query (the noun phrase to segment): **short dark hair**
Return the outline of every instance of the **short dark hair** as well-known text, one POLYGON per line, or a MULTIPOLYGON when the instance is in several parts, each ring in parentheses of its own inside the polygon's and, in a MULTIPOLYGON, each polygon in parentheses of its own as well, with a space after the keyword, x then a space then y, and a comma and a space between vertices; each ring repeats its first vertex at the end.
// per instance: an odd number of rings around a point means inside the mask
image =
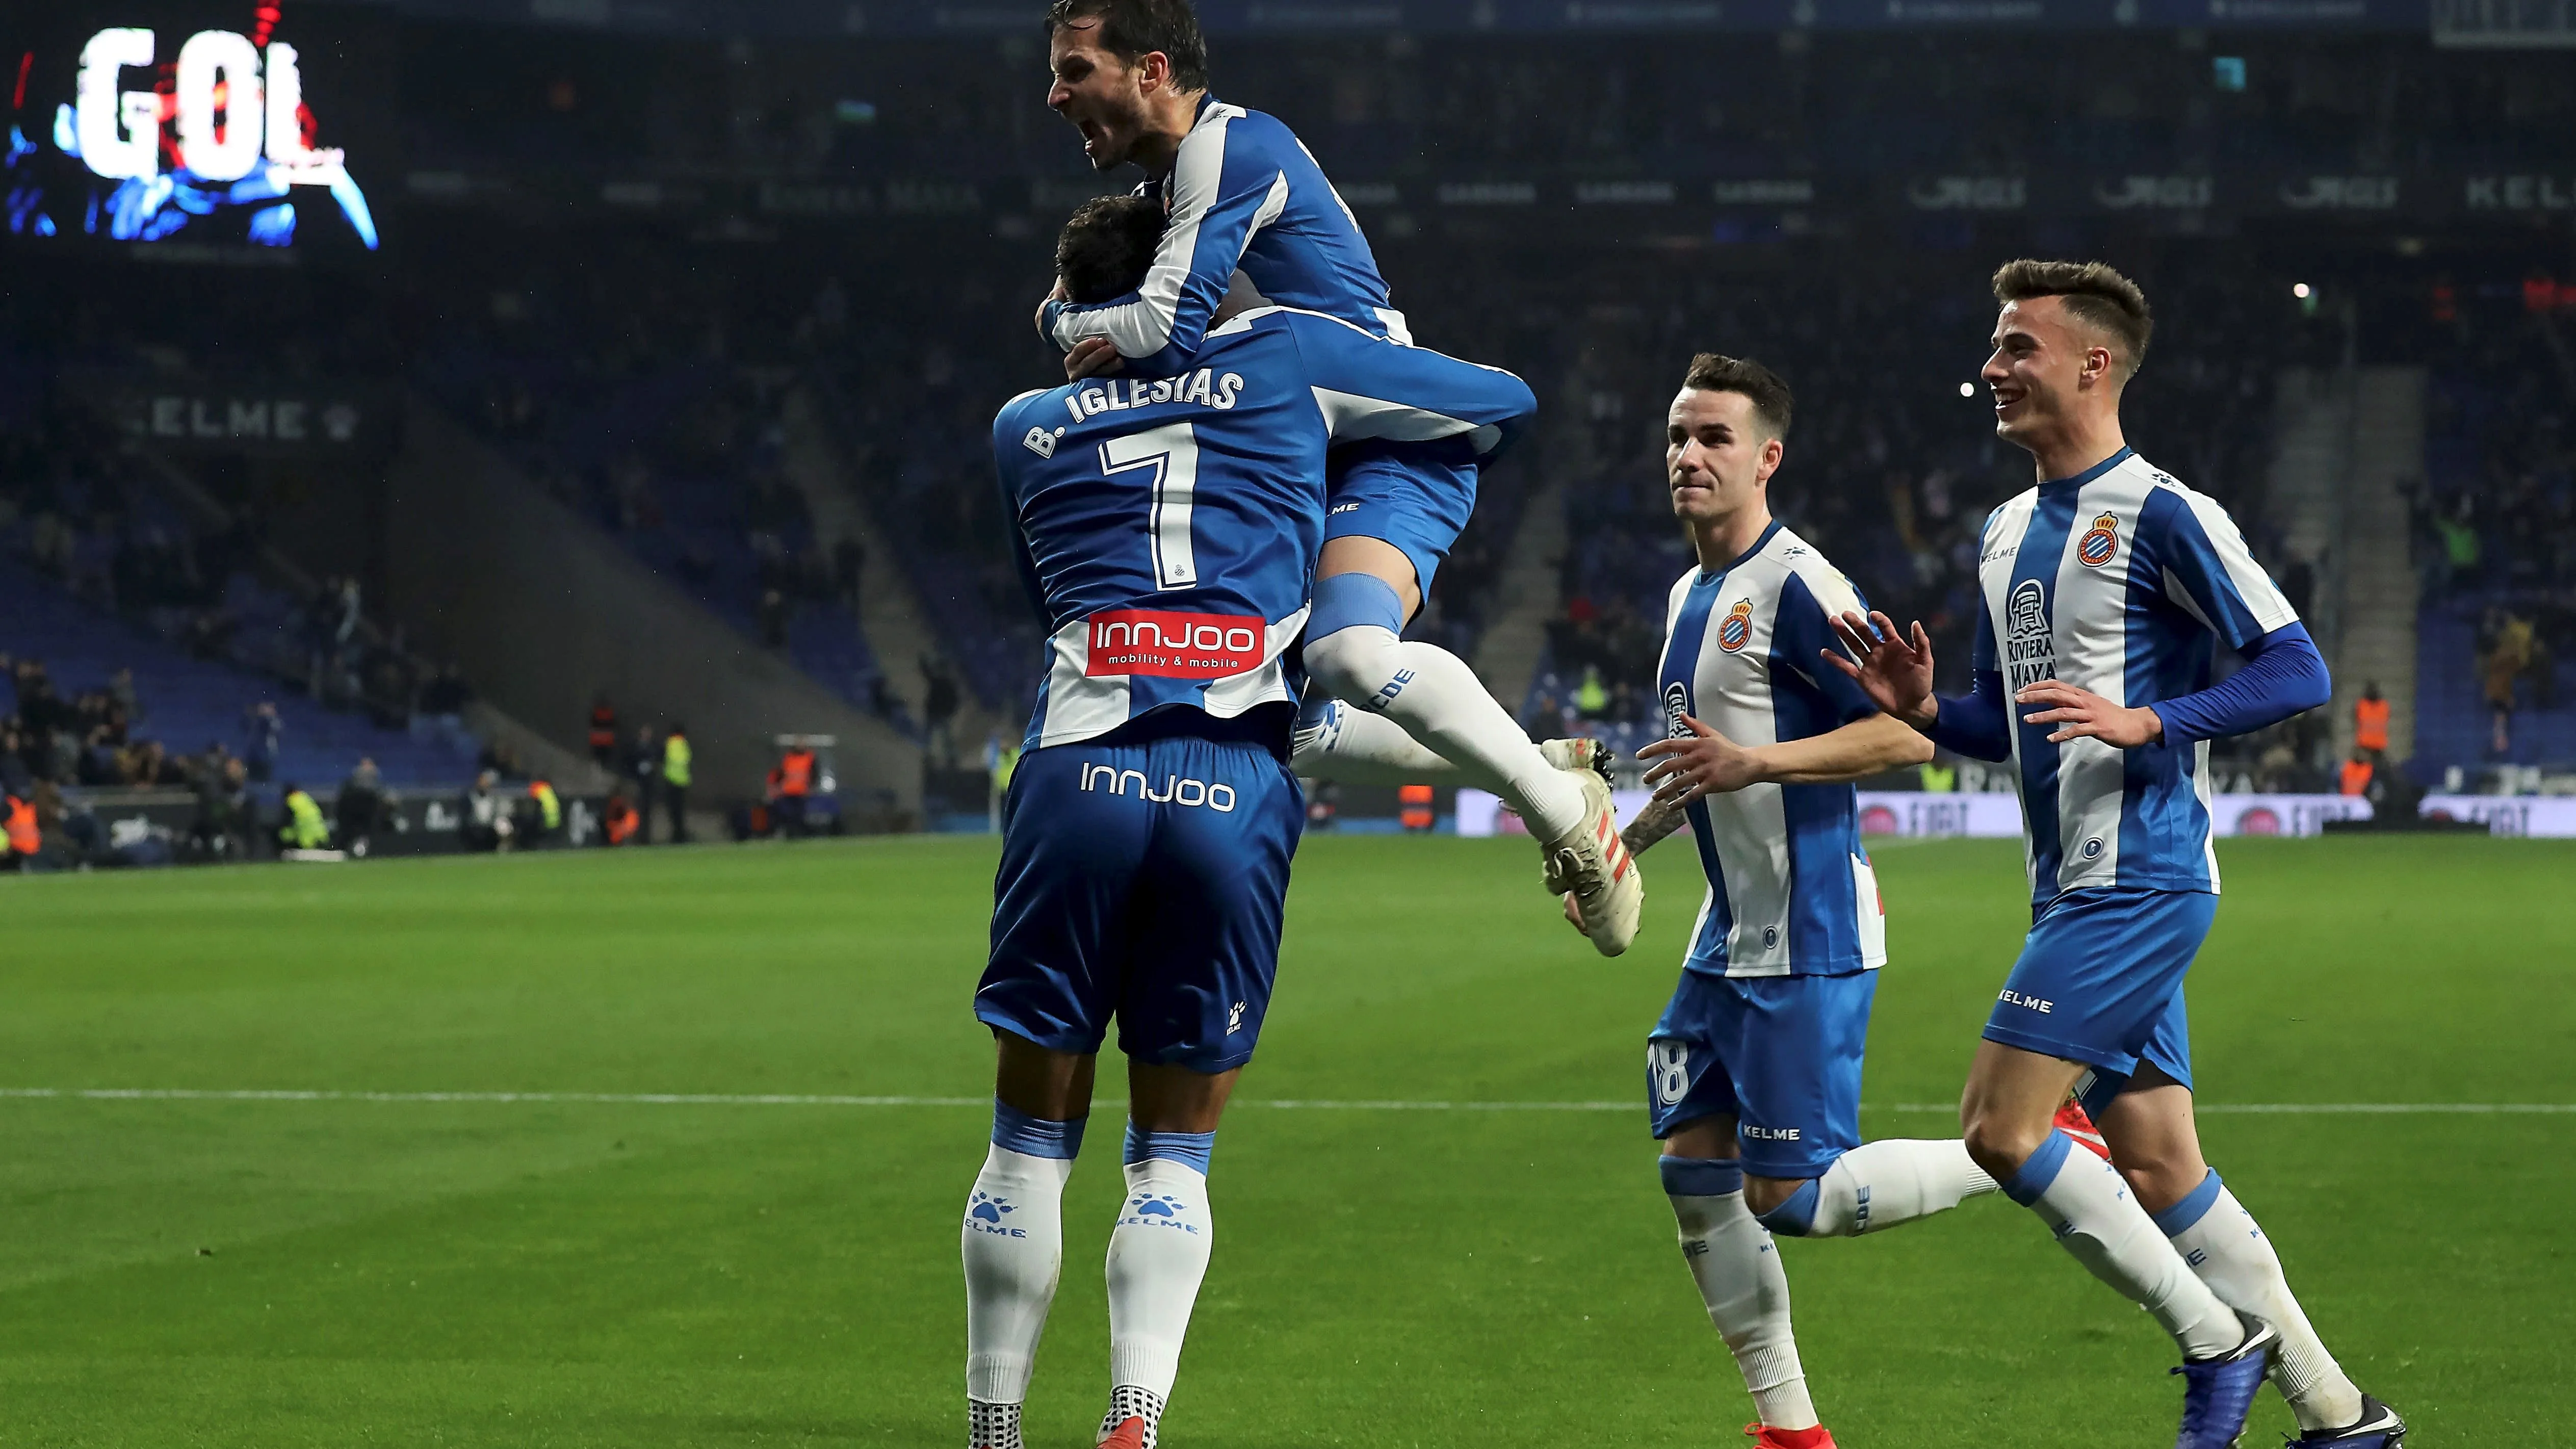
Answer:
POLYGON ((2001 266, 1993 276, 1992 291, 1999 304, 2050 296, 2064 297, 2067 313, 2108 336, 2117 344, 2123 375, 2133 375, 2144 360, 2153 329, 2152 313, 2139 286, 2106 263, 2016 259, 2001 266))
POLYGON ((1786 439, 1793 418, 1794 398, 1786 383, 1761 363, 1710 352, 1694 356, 1684 381, 1685 389, 1739 393, 1747 398, 1758 421, 1772 438, 1786 439))
POLYGON ((1190 0, 1053 0, 1045 20, 1050 38, 1058 28, 1080 20, 1099 20, 1101 46, 1131 65, 1148 53, 1163 52, 1170 64, 1173 84, 1182 91, 1203 91, 1209 87, 1207 50, 1204 37, 1190 0))
POLYGON ((1149 272, 1167 222, 1162 206, 1152 199, 1130 195, 1096 197, 1077 208, 1061 232, 1056 254, 1057 272, 1071 301, 1081 305, 1105 301, 1139 289, 1149 272))

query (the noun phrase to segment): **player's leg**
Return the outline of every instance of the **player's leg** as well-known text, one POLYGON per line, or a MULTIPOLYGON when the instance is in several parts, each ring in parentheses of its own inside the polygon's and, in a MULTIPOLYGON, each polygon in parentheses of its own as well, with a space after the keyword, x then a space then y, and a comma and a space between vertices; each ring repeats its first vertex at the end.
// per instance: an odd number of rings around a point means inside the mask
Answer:
POLYGON ((2239 1317, 2193 1273, 2110 1163, 2081 1150, 2052 1122, 2074 1085, 2090 1070, 2098 1080, 2126 1077, 2155 1031, 2213 917, 2215 897, 2175 892, 2087 890, 2061 897, 2038 919, 1988 1022, 1962 1099, 1962 1124, 1970 1153, 2014 1200, 2033 1210, 2086 1270, 2151 1312, 2182 1348, 2187 1391, 2178 1449, 2231 1445, 2242 1428, 2278 1337, 2267 1324, 2239 1317))
POLYGON ((1472 510, 1477 464, 1464 439, 1429 444, 1366 445, 1335 455, 1336 475, 1304 655, 1308 671, 1331 695, 1360 710, 1389 718, 1426 749, 1493 787, 1544 840, 1571 833, 1587 818, 1581 783, 1553 767, 1462 659, 1435 645, 1400 638, 1472 510))
POLYGON ((1102 808, 1103 792, 1083 793, 1080 770, 1087 761, 1127 763, 1134 750, 1070 748, 1032 751, 1016 772, 1005 805, 1004 855, 997 876, 991 959, 976 996, 976 1016, 994 1030, 997 1042, 996 1101, 989 1153, 968 1198, 960 1243, 968 1296, 967 1394, 971 1449, 1020 1449, 1020 1410, 1061 1268, 1061 1194, 1083 1139, 1092 1087, 1094 1057, 1104 1036, 1127 953, 1125 907, 1132 875, 1148 838, 1143 811, 1102 808))
POLYGON ((1304 805, 1293 775, 1265 747, 1173 738, 1149 746, 1155 833, 1131 908, 1137 927, 1132 969, 1119 1000, 1120 1045, 1131 1061, 1131 1117, 1125 1147, 1127 1185, 1107 1255, 1112 1367, 1111 1398, 1100 1441, 1120 1449, 1151 1449, 1174 1384, 1190 1316, 1210 1260, 1214 1218, 1208 1183, 1215 1132, 1233 1082, 1255 1049, 1275 974, 1290 864, 1302 825, 1304 805))
POLYGON ((1136 1449, 1152 1447, 1174 1381, 1189 1321, 1209 1263, 1214 1238, 1207 1183, 1217 1128, 1240 1068, 1210 1075, 1183 1067, 1130 1061, 1130 1118, 1123 1147, 1127 1188, 1111 1238, 1106 1263, 1111 1329, 1111 1400, 1101 1428, 1101 1442, 1136 1449))
POLYGON ((1833 1442, 1819 1424, 1795 1343, 1788 1286, 1776 1246, 1745 1204, 1736 1084, 1725 1053, 1742 1048, 1748 1017, 1735 982, 1685 972, 1647 1046, 1649 1123, 1661 1144, 1658 1170, 1676 1221, 1683 1258, 1714 1327, 1735 1360, 1755 1407, 1764 1449, 1823 1449, 1833 1442))
POLYGON ((1036 1352, 1060 1277, 1062 1248, 1061 1195, 1080 1147, 1088 1113, 1096 1057, 1047 1050, 1007 1031, 997 1031, 996 1099, 991 1147, 969 1195, 960 1246, 968 1292, 969 1449, 1019 1449, 1019 1419, 1036 1352))
POLYGON ((1891 1139, 1860 1143, 1858 1112, 1867 1029, 1878 973, 1869 971, 1837 976, 1798 976, 1745 984, 1777 999, 1766 1029, 1748 1042, 1737 1075, 1746 1082, 1745 1130, 1748 1143, 1767 1133, 1763 1148, 1746 1154, 1745 1202, 1772 1234, 1795 1237, 1859 1236, 1948 1210, 1968 1197, 1996 1191, 1996 1181, 1975 1165, 1962 1141, 1891 1139))
POLYGON ((2228 1306, 2272 1324, 2282 1339, 2271 1374, 2311 1444, 2383 1445, 2403 1429, 2402 1419, 2361 1392, 2328 1351, 2292 1292, 2272 1242, 2201 1155, 2188 1076, 2188 1039, 2178 994, 2172 1017, 2125 1088, 2101 1107, 2099 1119, 2117 1166, 2141 1203, 2201 1280, 2228 1306))

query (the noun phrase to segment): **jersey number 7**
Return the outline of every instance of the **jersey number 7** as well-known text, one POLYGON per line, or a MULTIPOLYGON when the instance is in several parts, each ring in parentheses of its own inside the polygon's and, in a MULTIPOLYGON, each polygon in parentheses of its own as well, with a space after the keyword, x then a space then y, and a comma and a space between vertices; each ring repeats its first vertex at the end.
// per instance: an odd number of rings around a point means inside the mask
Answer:
POLYGON ((1155 470, 1147 533, 1159 591, 1193 587, 1197 581, 1192 534, 1194 495, 1200 454, 1192 423, 1178 422, 1102 442, 1100 449, 1104 473, 1112 475, 1149 468, 1155 470))

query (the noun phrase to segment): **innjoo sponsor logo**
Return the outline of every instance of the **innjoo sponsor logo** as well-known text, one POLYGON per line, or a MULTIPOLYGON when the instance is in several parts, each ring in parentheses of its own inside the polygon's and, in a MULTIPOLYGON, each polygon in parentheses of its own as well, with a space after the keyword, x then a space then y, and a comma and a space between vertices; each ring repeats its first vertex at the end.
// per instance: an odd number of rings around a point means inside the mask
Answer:
POLYGON ((1087 762, 1081 768, 1080 789, 1087 793, 1101 790, 1124 797, 1130 780, 1134 781, 1137 799, 1150 803, 1210 808, 1218 813, 1233 813, 1239 801, 1235 791, 1228 785, 1168 775, 1161 794, 1155 793, 1143 771, 1087 762))
POLYGON ((1258 668, 1265 661, 1267 625, 1259 616, 1228 616, 1145 610, 1116 610, 1090 616, 1086 674, 1090 676, 1128 676, 1224 678, 1258 668))

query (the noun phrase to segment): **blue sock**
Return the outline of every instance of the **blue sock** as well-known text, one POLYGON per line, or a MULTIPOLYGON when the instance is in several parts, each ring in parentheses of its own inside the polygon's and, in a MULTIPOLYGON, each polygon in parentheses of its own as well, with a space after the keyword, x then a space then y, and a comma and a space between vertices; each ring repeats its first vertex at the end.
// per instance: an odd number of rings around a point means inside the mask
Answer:
POLYGON ((1757 1220, 1773 1234, 1805 1238, 1812 1228, 1820 1197, 1819 1180, 1811 1178, 1803 1182, 1789 1198, 1767 1213, 1757 1215, 1757 1220))
POLYGON ((2074 1145, 2073 1140, 2062 1131, 2052 1129, 2048 1137, 2012 1177, 2001 1185, 2007 1195, 2024 1207, 2032 1207, 2055 1180, 2074 1145))
POLYGON ((1070 1161, 1078 1157, 1088 1117, 1062 1121, 1051 1121, 1034 1117, 1008 1106, 996 1097, 991 1140, 994 1145, 1028 1156, 1070 1161))
POLYGON ((1133 1166, 1150 1158, 1175 1162, 1192 1168, 1203 1176, 1209 1172, 1215 1133, 1144 1132, 1131 1120, 1127 1126, 1124 1143, 1124 1163, 1133 1166))
POLYGON ((2209 1169, 2202 1183, 2178 1202, 2154 1217, 2157 1227, 2169 1238, 2177 1237, 2199 1223, 2216 1203, 2225 1186, 2214 1169, 2209 1169))
POLYGON ((1739 1161, 1732 1159, 1695 1159, 1667 1155, 1659 1158, 1659 1172, 1667 1195, 1681 1197, 1715 1197, 1741 1192, 1742 1173, 1739 1161))
POLYGON ((1406 621, 1400 596, 1392 586, 1371 573, 1343 573, 1316 581, 1312 591, 1312 607, 1306 631, 1308 641, 1320 640, 1346 627, 1371 624, 1401 636, 1406 621))

